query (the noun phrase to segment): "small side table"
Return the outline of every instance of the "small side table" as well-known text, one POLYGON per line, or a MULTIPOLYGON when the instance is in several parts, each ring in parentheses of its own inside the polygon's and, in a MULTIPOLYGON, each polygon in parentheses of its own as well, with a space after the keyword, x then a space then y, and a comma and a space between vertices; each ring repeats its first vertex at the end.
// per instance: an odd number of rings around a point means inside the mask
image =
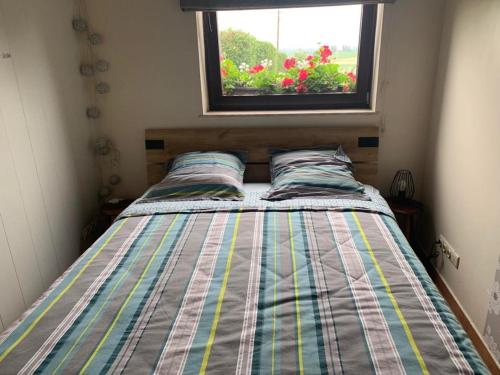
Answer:
POLYGON ((413 200, 403 200, 391 198, 386 198, 387 201, 391 209, 395 215, 399 225, 410 244, 414 245, 416 237, 418 225, 419 225, 420 217, 423 211, 423 206, 420 202, 413 200))
POLYGON ((115 203, 105 202, 101 207, 101 212, 103 216, 104 216, 106 220, 108 225, 110 226, 122 211, 130 205, 134 200, 124 199, 115 203))

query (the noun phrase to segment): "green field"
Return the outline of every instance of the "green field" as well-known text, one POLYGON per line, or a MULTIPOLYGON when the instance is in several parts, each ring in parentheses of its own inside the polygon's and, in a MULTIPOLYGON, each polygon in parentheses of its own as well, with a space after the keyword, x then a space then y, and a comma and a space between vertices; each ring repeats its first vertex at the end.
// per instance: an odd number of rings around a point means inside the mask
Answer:
POLYGON ((347 71, 351 71, 355 69, 357 65, 357 61, 358 57, 357 52, 356 50, 348 50, 346 51, 338 51, 334 52, 335 62, 341 66, 347 71))

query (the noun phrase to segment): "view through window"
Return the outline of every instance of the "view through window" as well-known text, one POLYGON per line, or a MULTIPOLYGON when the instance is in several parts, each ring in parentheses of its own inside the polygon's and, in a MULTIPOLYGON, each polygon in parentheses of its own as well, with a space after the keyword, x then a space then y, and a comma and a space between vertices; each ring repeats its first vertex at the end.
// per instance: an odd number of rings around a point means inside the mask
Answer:
POLYGON ((363 9, 362 5, 345 6, 235 11, 217 11, 217 22, 220 56, 220 73, 223 96, 288 95, 347 93, 355 93, 357 89, 359 48, 363 9))

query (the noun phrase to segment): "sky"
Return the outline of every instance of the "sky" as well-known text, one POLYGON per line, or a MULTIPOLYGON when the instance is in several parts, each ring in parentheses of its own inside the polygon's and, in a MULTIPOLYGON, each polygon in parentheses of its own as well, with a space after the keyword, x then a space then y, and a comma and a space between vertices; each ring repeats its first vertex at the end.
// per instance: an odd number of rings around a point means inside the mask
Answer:
POLYGON ((248 32, 260 40, 272 42, 276 47, 277 37, 278 11, 280 15, 280 29, 279 50, 284 51, 302 49, 308 50, 317 48, 321 45, 327 45, 341 47, 345 45, 357 47, 359 43, 359 39, 362 5, 356 5, 345 6, 304 8, 272 10, 222 11, 217 12, 219 32, 229 28, 248 32))

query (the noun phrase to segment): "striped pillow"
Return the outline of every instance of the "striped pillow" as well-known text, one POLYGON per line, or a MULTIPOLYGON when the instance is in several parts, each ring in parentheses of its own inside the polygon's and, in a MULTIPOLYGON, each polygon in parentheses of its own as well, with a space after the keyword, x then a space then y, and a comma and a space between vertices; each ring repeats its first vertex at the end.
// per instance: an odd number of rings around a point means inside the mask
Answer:
POLYGON ((149 189, 143 197, 141 201, 174 200, 242 200, 244 196, 243 185, 243 177, 245 169, 245 155, 241 153, 220 152, 215 151, 211 152, 191 152, 179 155, 174 160, 167 176, 158 184, 149 189))
POLYGON ((348 156, 344 152, 340 145, 328 147, 320 147, 312 149, 292 150, 271 150, 271 177, 273 182, 275 177, 292 166, 321 165, 334 165, 345 166, 352 169, 352 162, 348 156))
POLYGON ((272 187, 262 198, 268 200, 279 200, 308 197, 321 198, 341 198, 365 200, 369 200, 363 184, 355 180, 351 161, 339 146, 337 150, 302 150, 273 154, 271 163, 272 187))

